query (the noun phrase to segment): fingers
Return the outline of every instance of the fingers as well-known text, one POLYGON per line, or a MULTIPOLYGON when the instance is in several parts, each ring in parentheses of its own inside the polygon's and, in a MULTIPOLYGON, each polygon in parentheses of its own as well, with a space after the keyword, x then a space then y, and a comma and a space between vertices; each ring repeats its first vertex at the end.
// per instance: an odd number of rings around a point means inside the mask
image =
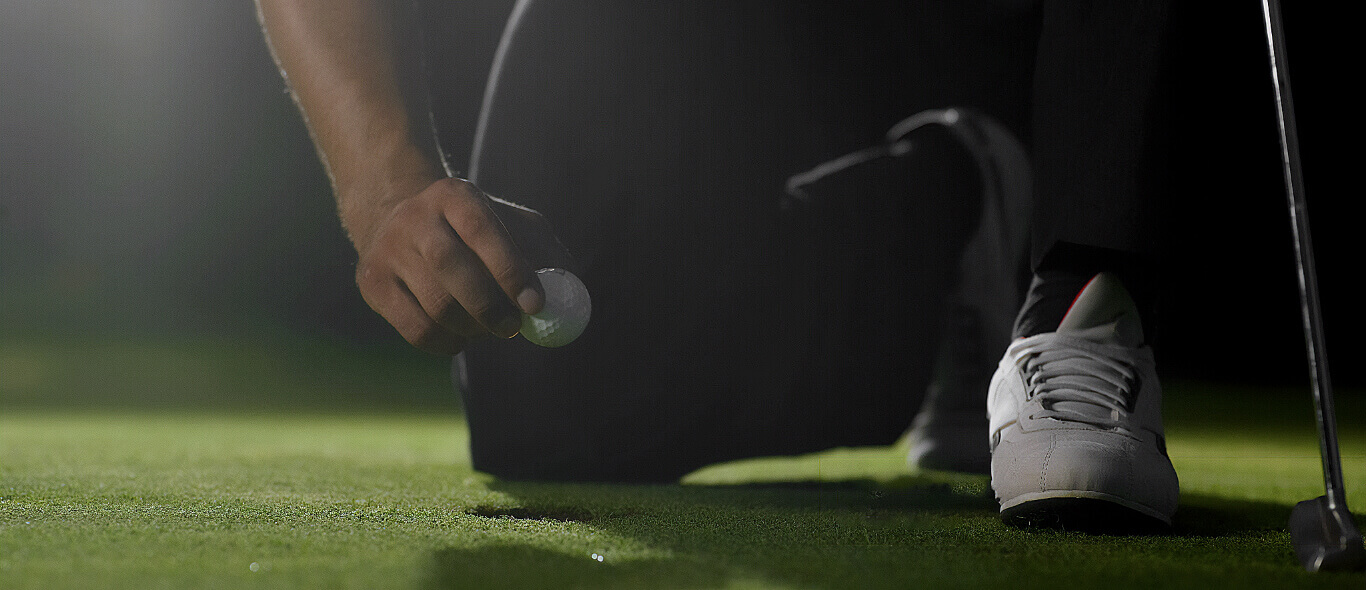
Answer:
MULTIPOLYGON (((450 179, 436 182, 421 193, 399 204, 381 225, 369 247, 362 253, 357 266, 357 283, 366 301, 417 348, 438 354, 457 354, 470 340, 491 334, 503 337, 514 337, 520 328, 523 313, 536 313, 545 305, 540 283, 497 214, 489 207, 489 198, 465 181, 450 179)), ((555 242, 553 234, 535 212, 519 207, 516 211, 541 221, 541 229, 522 238, 555 242)))
POLYGON ((503 295, 500 289, 483 271, 477 258, 466 250, 462 257, 460 248, 447 247, 439 254, 420 254, 415 250, 396 264, 367 266, 358 272, 358 284, 367 303, 382 315, 412 346, 436 354, 456 354, 471 340, 491 334, 506 338, 515 336, 520 328, 521 314, 503 295))
POLYGON ((418 299, 396 275, 372 266, 362 265, 357 274, 357 282, 363 297, 368 305, 379 313, 413 346, 428 353, 440 355, 453 355, 461 352, 469 340, 432 319, 418 299))
POLYGON ((532 268, 526 264, 519 249, 501 220, 490 207, 489 198, 470 183, 456 179, 447 179, 443 188, 450 192, 450 198, 444 201, 443 212, 447 221, 464 244, 476 255, 489 275, 510 301, 515 302, 520 311, 530 314, 538 313, 544 305, 544 294, 532 268))
POLYGON ((504 337, 514 337, 520 328, 522 312, 505 296, 505 292, 492 277, 481 259, 457 237, 444 220, 438 218, 422 243, 418 244, 416 252, 421 260, 408 266, 402 278, 428 315, 439 324, 458 333, 468 333, 471 329, 504 337))

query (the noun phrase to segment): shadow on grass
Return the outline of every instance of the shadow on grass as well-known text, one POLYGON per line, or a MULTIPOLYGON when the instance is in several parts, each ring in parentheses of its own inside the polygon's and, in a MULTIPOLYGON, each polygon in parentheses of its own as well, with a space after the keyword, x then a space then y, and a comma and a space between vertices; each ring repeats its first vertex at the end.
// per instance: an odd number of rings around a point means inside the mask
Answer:
POLYGON ((709 567, 695 559, 639 559, 623 562, 597 561, 592 554, 576 556, 536 547, 512 545, 490 545, 473 548, 449 548, 436 551, 426 587, 431 589, 506 588, 590 588, 619 589, 657 588, 661 589, 711 587, 722 586, 730 573, 721 567, 709 567))
POLYGON ((670 557, 628 557, 597 562, 590 553, 579 555, 534 546, 498 544, 474 548, 443 548, 433 554, 430 588, 516 587, 521 588, 643 588, 719 587, 738 580, 768 581, 789 579, 808 587, 844 587, 846 575, 858 575, 858 556, 868 550, 882 556, 914 549, 918 541, 907 541, 908 535, 922 539, 937 527, 948 526, 943 519, 988 521, 994 513, 994 500, 985 492, 985 478, 969 478, 956 483, 931 477, 907 476, 890 481, 856 480, 829 482, 803 481, 721 485, 637 485, 495 482, 489 486, 512 500, 509 504, 479 505, 466 513, 492 519, 574 522, 670 557), (820 566, 819 571, 793 574, 818 565, 810 556, 846 555, 836 567, 820 566))
MULTIPOLYGON (((654 511, 674 514, 681 510, 762 510, 801 513, 859 514, 866 517, 900 515, 913 518, 931 515, 996 518, 997 505, 985 478, 962 477, 956 485, 931 477, 907 475, 890 481, 854 480, 831 482, 803 481, 724 485, 646 486, 559 483, 495 482, 490 487, 523 501, 520 507, 478 507, 469 513, 482 516, 600 523, 622 518, 648 517, 654 511)), ((1279 503, 1225 498, 1213 495, 1185 493, 1171 528, 1146 536, 1169 537, 1223 537, 1247 532, 1285 531, 1290 507, 1279 503)))
POLYGON ((920 514, 935 512, 994 512, 996 505, 986 478, 979 476, 936 476, 906 475, 889 481, 858 479, 835 481, 797 481, 704 485, 621 485, 500 481, 490 484, 490 488, 523 500, 528 507, 539 506, 535 511, 547 514, 574 514, 598 516, 597 511, 606 509, 607 515, 620 514, 614 507, 639 504, 639 499, 650 498, 653 505, 715 510, 737 508, 790 511, 893 512, 920 514))
POLYGON ((970 478, 967 485, 956 485, 930 477, 907 476, 888 482, 861 480, 826 482, 803 481, 721 485, 639 485, 540 483, 498 481, 488 485, 512 502, 471 507, 466 514, 497 520, 579 523, 606 534, 605 538, 649 548, 645 556, 616 554, 600 562, 589 552, 572 553, 530 545, 495 544, 472 548, 446 547, 434 552, 428 579, 430 588, 673 588, 718 587, 744 580, 765 583, 787 580, 806 587, 845 588, 848 575, 865 575, 857 556, 868 550, 883 557, 915 548, 915 542, 907 542, 906 535, 923 537, 949 519, 990 520, 995 500, 983 494, 984 478, 970 478), (832 555, 843 555, 834 566, 822 563, 832 555))
MULTIPOLYGON (((694 485, 627 485, 497 482, 490 485, 512 500, 509 504, 474 507, 469 514, 490 518, 581 523, 610 536, 640 544, 661 557, 597 560, 590 554, 578 555, 530 545, 493 545, 475 548, 445 548, 434 553, 430 587, 621 588, 717 587, 741 580, 776 582, 814 588, 897 587, 896 580, 957 584, 951 576, 1005 574, 1040 560, 1075 558, 1107 559, 1139 551, 1153 555, 1173 571, 1181 570, 1207 552, 1237 562, 1239 551, 1262 552, 1279 544, 1275 536, 1284 534, 1288 505, 1186 493, 1171 530, 1155 535, 1091 535, 1074 532, 1021 530, 1001 524, 985 478, 945 479, 916 475, 885 481, 791 482, 710 486, 694 485)), ((1282 574, 1294 576, 1296 569, 1288 565, 1282 574)))
POLYGON ((1273 531, 1282 531, 1286 529, 1291 507, 1271 502, 1232 499, 1204 494, 1182 494, 1181 504, 1174 519, 1171 535, 1186 537, 1222 537, 1252 532, 1273 531))

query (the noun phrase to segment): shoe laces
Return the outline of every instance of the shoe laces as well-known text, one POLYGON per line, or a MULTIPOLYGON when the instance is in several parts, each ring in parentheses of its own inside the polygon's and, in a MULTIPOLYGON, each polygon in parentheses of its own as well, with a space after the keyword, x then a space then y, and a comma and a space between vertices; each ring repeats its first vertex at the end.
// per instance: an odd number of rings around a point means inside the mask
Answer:
POLYGON ((1125 417, 1132 411, 1137 388, 1136 370, 1131 364, 1107 354, 1055 340, 1038 343, 1023 359, 1027 400, 1039 399, 1041 410, 1030 415, 1031 419, 1047 418, 1090 425, 1111 430, 1126 425, 1125 417))

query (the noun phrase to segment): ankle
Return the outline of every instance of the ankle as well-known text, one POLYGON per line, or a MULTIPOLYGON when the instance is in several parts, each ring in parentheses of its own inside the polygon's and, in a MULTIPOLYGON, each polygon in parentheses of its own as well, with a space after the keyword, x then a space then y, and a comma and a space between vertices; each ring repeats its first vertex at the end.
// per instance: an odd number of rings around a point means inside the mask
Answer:
POLYGON ((1154 340, 1157 314, 1157 265, 1135 254, 1111 249, 1067 243, 1058 243, 1052 247, 1035 270, 1031 284, 1014 326, 1013 337, 1018 338, 1055 331, 1081 290, 1099 273, 1108 272, 1117 276, 1131 295, 1138 309, 1143 331, 1149 344, 1154 340))

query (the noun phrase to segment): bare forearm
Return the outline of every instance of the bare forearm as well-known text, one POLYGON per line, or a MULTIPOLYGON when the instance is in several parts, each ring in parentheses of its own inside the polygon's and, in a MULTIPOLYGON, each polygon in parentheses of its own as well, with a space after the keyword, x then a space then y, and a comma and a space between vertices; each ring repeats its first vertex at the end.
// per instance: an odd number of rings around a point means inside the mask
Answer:
POLYGON ((427 107, 418 77, 417 36, 411 29, 411 16, 397 11, 407 3, 382 0, 258 0, 260 15, 270 46, 303 114, 334 186, 342 221, 358 250, 366 249, 376 227, 398 203, 444 177, 427 116, 427 107))
POLYGON ((358 251, 357 284, 366 302, 417 348, 440 354, 457 354, 469 341, 494 335, 511 338, 520 328, 521 315, 540 312, 545 295, 526 255, 543 264, 566 258, 547 223, 537 213, 489 198, 470 182, 447 178, 440 163, 421 86, 415 15, 399 11, 412 5, 405 0, 257 0, 267 39, 297 101, 334 184, 342 221, 358 251))

